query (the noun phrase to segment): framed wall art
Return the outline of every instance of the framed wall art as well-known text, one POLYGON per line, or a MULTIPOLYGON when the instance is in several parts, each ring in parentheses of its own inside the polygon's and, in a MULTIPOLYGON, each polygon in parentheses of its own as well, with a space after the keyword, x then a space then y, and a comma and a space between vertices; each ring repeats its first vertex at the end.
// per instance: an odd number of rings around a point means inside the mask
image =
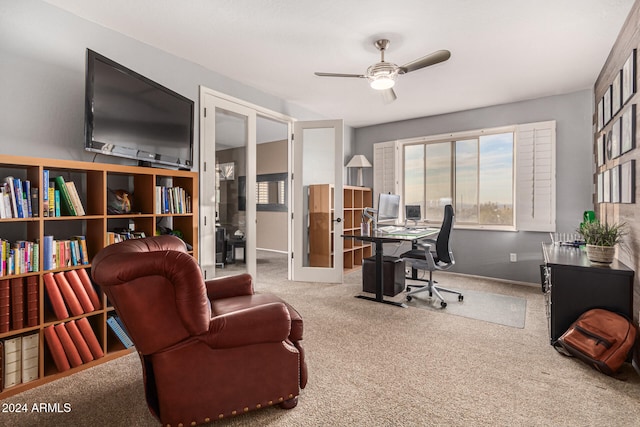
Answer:
POLYGON ((635 130, 636 104, 632 104, 631 107, 626 110, 621 117, 621 155, 635 148, 635 130))
POLYGON ((620 143, 621 135, 621 120, 619 117, 613 124, 610 132, 611 146, 611 159, 619 157, 621 153, 620 143))
POLYGON ((611 169, 610 175, 611 183, 611 203, 620 203, 620 166, 616 166, 611 169))
POLYGON ((623 203, 631 204, 635 203, 635 159, 620 165, 620 202, 623 203))
POLYGON ((618 72, 617 72, 612 84, 611 100, 612 106, 612 117, 621 109, 622 106, 621 89, 622 91, 621 82, 622 69, 618 72))
POLYGON ((603 98, 601 98, 597 106, 597 125, 598 131, 602 130, 602 129, 604 125, 604 102, 603 98))
POLYGON ((625 62, 622 69, 622 100, 623 104, 627 102, 636 91, 636 49, 633 49, 631 53, 625 62))
POLYGON ((604 153, 604 149, 606 142, 606 135, 604 132, 597 140, 597 145, 596 147, 597 151, 596 156, 597 162, 597 166, 599 166, 603 165, 605 161, 604 159, 605 155, 604 153))
POLYGON ((609 85, 608 89, 607 89, 603 98, 604 105, 603 114, 604 115, 603 122, 606 125, 611 119, 612 118, 611 113, 611 85, 609 85))
POLYGON ((610 170, 607 170, 603 172, 603 202, 606 203, 610 203, 611 199, 610 173, 610 170))

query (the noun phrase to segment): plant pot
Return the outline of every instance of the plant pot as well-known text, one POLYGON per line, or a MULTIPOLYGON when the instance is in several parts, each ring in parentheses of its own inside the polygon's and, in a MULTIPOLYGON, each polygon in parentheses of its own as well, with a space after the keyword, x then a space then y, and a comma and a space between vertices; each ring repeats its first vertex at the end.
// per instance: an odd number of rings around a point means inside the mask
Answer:
POLYGON ((615 256, 615 246, 601 246, 586 244, 586 250, 587 256, 590 261, 596 263, 608 264, 612 263, 615 256))

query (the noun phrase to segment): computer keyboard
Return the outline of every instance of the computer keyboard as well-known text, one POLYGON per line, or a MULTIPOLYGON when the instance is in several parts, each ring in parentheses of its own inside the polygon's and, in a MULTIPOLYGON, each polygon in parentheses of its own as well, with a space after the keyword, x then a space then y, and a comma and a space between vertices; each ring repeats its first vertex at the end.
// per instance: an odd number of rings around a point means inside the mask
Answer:
POLYGON ((392 226, 381 226, 383 227, 379 227, 378 230, 384 233, 393 233, 398 232, 404 230, 404 227, 392 226))

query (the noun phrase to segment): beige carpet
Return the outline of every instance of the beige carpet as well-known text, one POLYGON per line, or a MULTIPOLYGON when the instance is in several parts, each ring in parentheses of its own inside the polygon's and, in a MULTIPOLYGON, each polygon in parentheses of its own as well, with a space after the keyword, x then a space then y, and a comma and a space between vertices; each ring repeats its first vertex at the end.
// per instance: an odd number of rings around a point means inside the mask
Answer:
MULTIPOLYGON (((640 379, 630 366, 625 366, 618 378, 607 377, 573 359, 562 357, 549 344, 543 298, 539 286, 523 286, 445 273, 437 277, 442 285, 520 297, 527 300, 525 328, 519 329, 436 311, 409 308, 403 309, 354 298, 360 291, 360 273, 347 274, 344 284, 299 283, 285 281, 284 257, 262 253, 257 288, 259 292, 275 292, 300 310, 305 322, 305 345, 310 376, 307 388, 302 391, 298 406, 291 411, 269 408, 211 424, 219 426, 583 426, 638 426, 640 418, 640 379)), ((139 362, 136 354, 128 356, 6 399, 2 403, 70 402, 72 412, 43 414, 0 414, 1 425, 24 426, 135 426, 157 425, 144 404, 139 362)))

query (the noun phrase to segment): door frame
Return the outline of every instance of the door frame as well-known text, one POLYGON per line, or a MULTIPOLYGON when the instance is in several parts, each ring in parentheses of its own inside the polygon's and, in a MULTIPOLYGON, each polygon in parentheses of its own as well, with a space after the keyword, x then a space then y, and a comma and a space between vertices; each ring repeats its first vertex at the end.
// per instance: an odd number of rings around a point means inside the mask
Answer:
MULTIPOLYGON (((287 185, 291 189, 292 151, 292 135, 294 118, 209 88, 200 85, 199 98, 199 117, 200 137, 199 141, 200 193, 201 205, 199 223, 200 236, 199 243, 199 255, 204 265, 203 272, 206 278, 209 262, 211 258, 215 267, 215 211, 210 213, 211 207, 204 204, 206 197, 212 197, 206 191, 205 182, 215 182, 215 149, 211 155, 206 146, 206 131, 205 100, 209 96, 219 100, 221 104, 228 105, 233 104, 242 109, 251 110, 254 120, 258 115, 282 122, 287 125, 288 150, 287 169, 288 180, 287 185)), ((257 226, 255 210, 256 178, 256 129, 253 125, 253 135, 249 135, 248 160, 253 162, 253 177, 247 176, 247 205, 253 204, 253 213, 251 218, 247 217, 247 230, 254 229, 252 237, 248 231, 245 256, 252 254, 247 260, 247 271, 255 278, 257 273, 255 256, 256 250, 256 241, 255 230, 257 226)), ((288 273, 287 277, 291 280, 292 272, 291 258, 292 246, 291 242, 292 230, 291 221, 288 221, 287 231, 288 273)), ((288 191, 288 218, 291 218, 293 197, 292 191, 288 191)), ((215 201, 212 208, 215 209, 215 201)))

